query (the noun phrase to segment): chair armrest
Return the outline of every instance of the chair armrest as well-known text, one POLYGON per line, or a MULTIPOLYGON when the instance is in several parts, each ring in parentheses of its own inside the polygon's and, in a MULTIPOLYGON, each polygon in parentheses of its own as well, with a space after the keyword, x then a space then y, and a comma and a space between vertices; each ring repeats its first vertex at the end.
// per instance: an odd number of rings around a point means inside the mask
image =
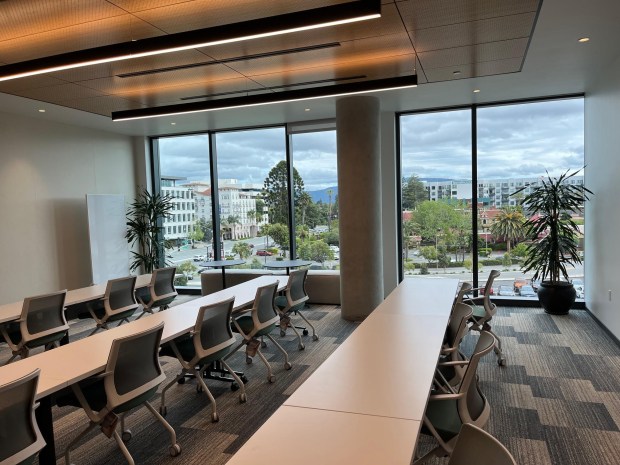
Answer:
POLYGON ((462 361, 452 361, 442 362, 438 362, 438 366, 452 366, 467 365, 469 364, 469 360, 464 360, 462 361))
POLYGON ((452 400, 456 400, 461 398, 464 397, 464 393, 459 393, 455 394, 431 394, 429 397, 429 402, 432 401, 452 400))

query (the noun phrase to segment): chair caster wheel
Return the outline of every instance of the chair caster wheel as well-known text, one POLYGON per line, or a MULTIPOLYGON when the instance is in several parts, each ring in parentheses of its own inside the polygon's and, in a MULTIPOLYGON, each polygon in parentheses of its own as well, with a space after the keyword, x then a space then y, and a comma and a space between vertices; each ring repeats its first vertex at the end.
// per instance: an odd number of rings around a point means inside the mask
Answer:
POLYGON ((244 375, 240 377, 240 378, 243 383, 247 383, 248 382, 248 378, 244 375))
POLYGON ((270 383, 274 383, 276 378, 275 379, 275 375, 272 375, 268 376, 268 382, 270 383))
POLYGON ((306 336, 309 334, 309 331, 306 329, 303 330, 303 335, 306 336))
POLYGON ((235 392, 236 391, 239 389, 239 385, 235 382, 231 383, 231 391, 235 392))
POLYGON ((181 447, 179 444, 175 444, 169 447, 169 452, 171 457, 175 457, 181 454, 181 447))
POLYGON ((292 368, 292 364, 290 362, 286 362, 284 365, 285 370, 290 370, 292 368))
POLYGON ((217 413, 213 412, 211 416, 211 420, 214 424, 215 423, 219 421, 219 417, 217 413))
POLYGON ((319 340, 319 336, 317 335, 313 335, 313 341, 317 341, 319 340))
POLYGON ((305 345, 301 344, 298 346, 298 348, 301 352, 302 351, 305 349, 305 345))
POLYGON ((165 406, 160 406, 159 411, 161 415, 165 417, 167 414, 167 406, 163 405, 165 406))
POLYGON ((245 393, 241 393, 243 394, 240 394, 239 399, 240 403, 246 403, 247 401, 247 395, 245 393))
POLYGON ((122 432, 121 437, 121 438, 123 442, 129 442, 132 438, 132 433, 130 430, 126 430, 122 432))
POLYGON ((286 332, 282 330, 280 330, 280 337, 284 337, 286 336, 286 332))
POLYGON ((499 358, 497 362, 499 366, 506 366, 506 358, 502 356, 502 357, 499 358))
POLYGON ((247 356, 246 357, 246 364, 252 364, 253 361, 251 357, 247 356))
POLYGON ((263 341, 261 341, 261 348, 265 348, 267 347, 267 343, 263 341))
POLYGON ((182 377, 176 382, 181 385, 186 383, 186 378, 184 377, 182 377))

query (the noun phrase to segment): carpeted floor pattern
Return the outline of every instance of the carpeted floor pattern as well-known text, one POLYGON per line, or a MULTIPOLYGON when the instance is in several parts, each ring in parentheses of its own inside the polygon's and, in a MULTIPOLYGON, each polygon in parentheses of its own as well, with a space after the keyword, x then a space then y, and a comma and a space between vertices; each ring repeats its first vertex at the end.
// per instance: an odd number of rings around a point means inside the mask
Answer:
MULTIPOLYGON (((491 418, 486 429, 506 445, 520 465, 617 465, 620 460, 620 349, 585 311, 573 311, 567 316, 550 316, 538 309, 503 307, 493 320, 493 328, 502 339, 508 363, 506 367, 499 367, 493 354, 485 357, 479 367, 480 384, 491 405, 491 418)), ((134 433, 128 447, 137 464, 224 464, 253 433, 355 328, 356 324, 341 320, 339 307, 315 305, 306 310, 306 315, 315 323, 321 339, 315 343, 307 336, 306 350, 300 352, 291 331, 285 338, 276 337, 289 353, 293 369, 285 372, 281 356, 270 344, 264 351, 273 366, 276 379, 274 385, 267 382, 265 368, 257 357, 253 365, 246 365, 244 352, 240 352, 231 359, 231 366, 244 371, 250 380, 247 386, 248 403, 241 404, 228 385, 217 381, 206 381, 217 400, 220 422, 211 424, 208 400, 204 394, 197 394, 194 381, 172 387, 168 395, 168 420, 176 430, 183 451, 180 457, 172 458, 168 455, 168 434, 143 408, 128 416, 127 425, 134 433)), ((124 458, 113 442, 97 431, 87 436, 73 454, 73 463, 82 465, 125 464, 124 458)), ((82 410, 65 407, 54 409, 58 463, 64 463, 62 452, 67 444, 88 423, 82 410)), ((93 323, 83 319, 72 323, 72 338, 87 336, 93 323)), ((179 371, 176 360, 163 358, 162 363, 168 376, 172 377, 179 371)), ((278 454, 277 443, 289 434, 304 434, 301 426, 299 431, 282 432, 282 437, 274 439, 274 454, 278 454)), ((421 437, 420 450, 425 451, 434 445, 432 438, 421 437)), ((465 352, 471 351, 476 337, 470 334, 464 342, 465 352)), ((447 464, 447 459, 429 459, 428 464, 447 464)), ((8 357, 6 347, 0 350, 0 363, 8 357)), ((152 404, 158 409, 159 393, 152 404)))
MULTIPOLYGON (((494 353, 485 356, 478 368, 481 389, 491 405, 491 417, 486 429, 503 443, 511 452, 519 465, 619 465, 620 458, 620 349, 586 311, 572 311, 568 316, 549 316, 540 309, 504 307, 499 310, 492 323, 493 329, 502 341, 507 360, 507 367, 498 367, 494 353)), ((476 337, 469 335, 464 342, 465 352, 470 354, 476 337)), ((421 450, 427 450, 434 442, 424 436, 421 442, 421 450)), ((430 464, 446 464, 448 459, 437 459, 426 462, 430 464)))

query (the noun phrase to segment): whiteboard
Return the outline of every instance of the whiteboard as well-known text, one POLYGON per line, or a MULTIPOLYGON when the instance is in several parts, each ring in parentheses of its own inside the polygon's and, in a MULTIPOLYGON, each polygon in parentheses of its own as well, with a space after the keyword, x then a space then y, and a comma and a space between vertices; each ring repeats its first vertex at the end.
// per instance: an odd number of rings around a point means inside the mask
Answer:
POLYGON ((86 199, 88 215, 88 224, 92 277, 92 284, 106 283, 108 279, 113 279, 129 275, 129 246, 125 238, 126 228, 125 199, 123 195, 97 195, 87 194, 86 199))

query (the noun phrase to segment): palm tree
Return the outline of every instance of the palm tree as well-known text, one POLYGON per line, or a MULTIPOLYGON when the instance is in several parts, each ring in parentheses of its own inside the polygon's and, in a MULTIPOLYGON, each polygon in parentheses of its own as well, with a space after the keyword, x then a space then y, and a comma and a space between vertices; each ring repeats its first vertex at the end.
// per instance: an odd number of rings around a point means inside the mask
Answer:
POLYGON ((231 215, 226 218, 226 223, 231 230, 231 239, 236 239, 235 228, 236 224, 241 224, 239 216, 235 215, 231 215))
POLYGON ((518 207, 512 207, 503 207, 493 223, 491 227, 491 231, 494 236, 504 238, 507 245, 507 252, 510 253, 512 242, 524 237, 524 224, 526 220, 520 208, 518 207))

